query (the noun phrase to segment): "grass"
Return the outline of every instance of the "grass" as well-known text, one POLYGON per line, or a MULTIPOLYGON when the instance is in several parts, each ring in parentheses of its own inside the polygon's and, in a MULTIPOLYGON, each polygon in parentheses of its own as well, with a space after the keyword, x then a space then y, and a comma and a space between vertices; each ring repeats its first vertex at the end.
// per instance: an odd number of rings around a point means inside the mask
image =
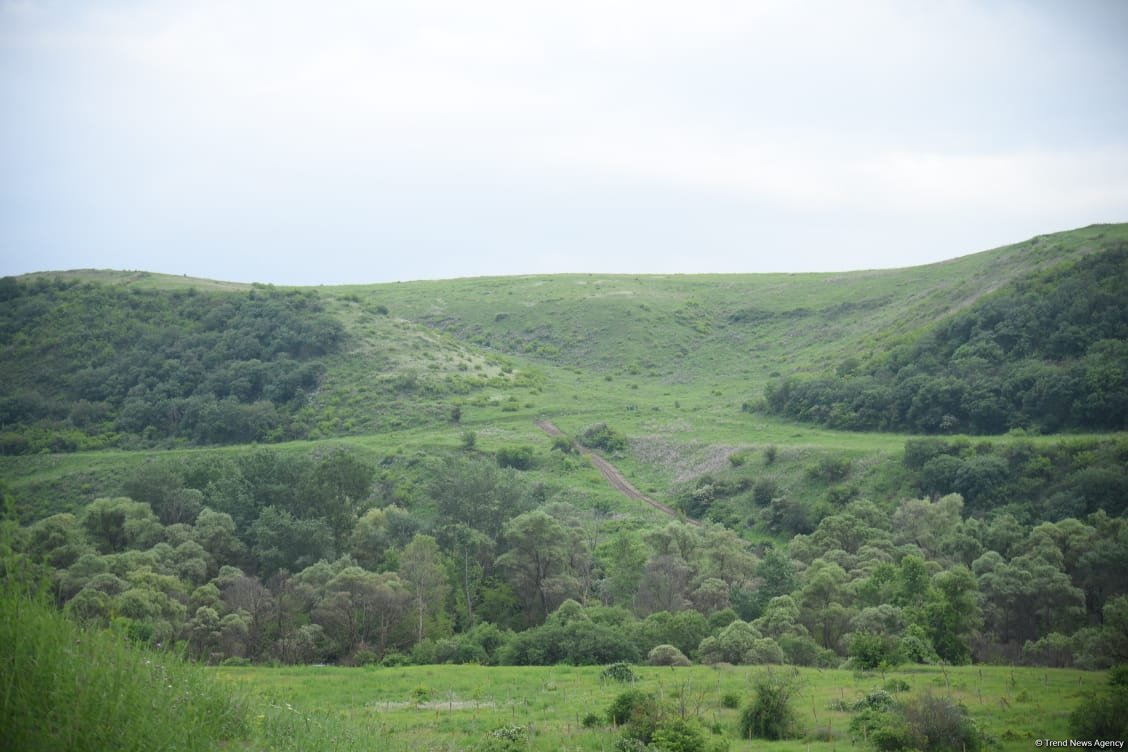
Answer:
MULTIPOLYGON (((614 460, 637 487, 665 502, 704 473, 724 472, 724 457, 738 452, 755 458, 766 446, 778 446, 781 460, 769 470, 752 461, 742 472, 774 475, 794 494, 824 493, 804 479, 805 467, 822 455, 844 456, 857 466, 861 493, 884 497, 912 492, 899 486, 895 473, 872 469, 899 459, 905 435, 839 432, 791 423, 742 409, 756 404, 765 383, 797 372, 831 372, 850 357, 863 361, 1022 274, 1090 251, 1099 239, 1128 237, 1128 224, 1083 228, 923 267, 833 274, 701 275, 567 275, 484 278, 316 288, 329 311, 341 319, 349 334, 346 350, 328 360, 326 377, 304 413, 313 441, 274 446, 280 453, 311 451, 318 441, 342 442, 376 460, 400 452, 431 453, 457 447, 462 430, 477 432, 481 451, 516 445, 531 445, 539 457, 537 477, 592 501, 610 501, 596 474, 583 469, 566 471, 549 461, 550 443, 533 422, 548 417, 569 435, 602 420, 633 439, 630 450, 614 460)), ((117 495, 124 474, 156 452, 107 452, 68 457, 0 457, 0 480, 26 520, 76 508, 99 496, 117 495)), ((242 286, 161 274, 81 270, 61 274, 83 280, 158 288, 246 289, 242 286)), ((246 447, 168 452, 169 457, 212 452, 245 451, 246 447)))
POLYGON ((132 646, 124 636, 110 631, 87 631, 68 621, 44 599, 26 596, 8 579, 0 597, 0 748, 8 750, 72 750, 77 752, 113 749, 139 752, 209 750, 245 737, 250 731, 246 707, 239 694, 215 683, 203 668, 183 662, 173 655, 155 653, 132 646))
MULTIPOLYGON (((602 667, 531 667, 425 666, 346 668, 322 666, 290 667, 204 667, 185 663, 175 655, 142 649, 113 631, 89 631, 69 621, 43 600, 20 592, 10 579, 0 597, 0 748, 27 750, 341 750, 472 750, 488 731, 507 725, 525 728, 529 750, 608 750, 621 733, 604 719, 608 705, 627 686, 601 677, 602 667)), ((721 666, 674 668, 635 667, 636 687, 656 695, 669 713, 698 719, 709 734, 729 741, 732 750, 825 751, 851 746, 848 728, 856 701, 877 688, 908 688, 898 698, 927 693, 949 696, 966 706, 978 725, 994 739, 991 749, 1028 750, 1034 739, 1068 739, 1068 713, 1106 681, 1103 673, 993 666, 943 667, 913 666, 881 673, 798 669, 802 689, 796 703, 802 737, 774 743, 736 739, 740 711, 752 698, 753 679, 764 667, 721 666)))
MULTIPOLYGON (((309 722, 311 728, 336 726, 336 738, 379 739, 379 748, 393 750, 451 750, 471 748, 486 732, 504 725, 519 725, 531 730, 529 750, 608 750, 620 733, 603 719, 606 709, 625 685, 600 680, 601 667, 530 667, 416 666, 395 668, 302 667, 298 668, 228 667, 213 669, 221 680, 309 722), (598 726, 586 728, 582 719, 592 712, 602 718, 598 726)), ((879 674, 837 670, 800 669, 803 690, 796 704, 804 737, 779 743, 736 739, 740 711, 752 698, 752 679, 761 667, 697 666, 679 669, 636 667, 639 688, 655 693, 676 713, 681 709, 730 741, 734 750, 827 751, 851 746, 847 730, 854 711, 848 709, 867 692, 900 680, 910 688, 906 697, 925 692, 950 696, 964 704, 978 724, 995 739, 994 749, 1027 750, 1037 738, 1068 739, 1067 713, 1104 681, 1104 675, 1079 671, 994 667, 913 667, 879 674), (725 695, 737 695, 738 708, 726 707, 725 695)), ((773 671, 792 671, 786 667, 773 667, 773 671)))

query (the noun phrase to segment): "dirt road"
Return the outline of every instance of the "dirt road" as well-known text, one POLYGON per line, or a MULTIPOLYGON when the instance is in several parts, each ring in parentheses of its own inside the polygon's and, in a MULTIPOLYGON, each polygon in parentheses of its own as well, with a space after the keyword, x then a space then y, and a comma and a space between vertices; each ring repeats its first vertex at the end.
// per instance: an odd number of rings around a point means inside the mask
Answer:
MULTIPOLYGON (((600 455, 574 442, 573 446, 583 455, 589 458, 591 462, 611 485, 629 498, 641 501, 662 512, 673 517, 681 519, 690 525, 700 526, 700 522, 684 517, 678 512, 670 507, 642 493, 627 480, 618 469, 600 455)), ((554 424, 546 420, 538 420, 536 425, 551 436, 558 437, 564 435, 554 424)))

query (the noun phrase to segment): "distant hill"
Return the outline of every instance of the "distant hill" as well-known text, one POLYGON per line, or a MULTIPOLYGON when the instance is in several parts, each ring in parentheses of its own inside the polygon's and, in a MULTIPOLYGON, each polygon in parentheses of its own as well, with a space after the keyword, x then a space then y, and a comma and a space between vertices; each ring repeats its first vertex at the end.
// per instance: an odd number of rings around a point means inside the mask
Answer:
POLYGON ((11 454, 183 443, 200 445, 352 435, 450 423, 464 406, 567 417, 680 403, 717 416, 760 408, 785 418, 853 430, 1001 432, 1017 426, 1039 431, 1124 429, 1126 417, 1126 310, 1128 225, 1107 225, 1061 233, 920 268, 826 274, 696 275, 551 275, 287 289, 133 272, 96 271, 48 272, 0 280, 0 355, 6 370, 0 393, 0 452, 11 454))
POLYGON ((780 381, 769 386, 766 396, 769 410, 783 416, 849 430, 891 430, 930 433, 999 433, 1015 427, 1049 433, 1061 430, 1125 430, 1128 426, 1128 243, 1122 231, 1101 235, 1088 255, 1067 254, 1051 267, 1023 273, 973 304, 936 322, 914 339, 864 363, 856 359, 842 362, 833 375, 780 381))

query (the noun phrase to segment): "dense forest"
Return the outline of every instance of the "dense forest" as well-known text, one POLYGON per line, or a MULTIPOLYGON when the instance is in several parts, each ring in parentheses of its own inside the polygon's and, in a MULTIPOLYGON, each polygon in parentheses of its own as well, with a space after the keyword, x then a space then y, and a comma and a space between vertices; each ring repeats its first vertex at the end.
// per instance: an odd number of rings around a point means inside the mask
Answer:
POLYGON ((0 281, 0 358, 5 364, 5 387, 0 398, 0 453, 15 454, 109 447, 132 447, 176 440, 200 444, 275 441, 305 436, 301 410, 324 370, 318 359, 340 347, 345 331, 337 320, 324 314, 316 293, 259 287, 244 293, 146 290, 41 278, 26 284, 9 277, 0 281))
MULTIPOLYGON (((1000 661, 1099 667, 1128 660, 1128 527, 1122 513, 1128 447, 1121 441, 1065 444, 1049 451, 1013 450, 1002 456, 936 440, 912 440, 906 448, 903 467, 925 495, 893 502, 860 498, 811 504, 778 496, 746 512, 792 537, 788 545, 752 544, 728 526, 678 522, 638 530, 600 509, 583 510, 490 455, 469 449, 424 461, 393 455, 376 467, 342 450, 295 459, 262 448, 223 460, 148 462, 123 480, 120 497, 98 499, 74 513, 56 514, 21 528, 8 527, 27 565, 50 577, 58 604, 79 619, 117 628, 148 644, 182 645, 202 660, 367 663, 371 662, 606 663, 615 661, 763 663, 876 666, 912 662, 1000 661), (1055 521, 1042 521, 1038 508, 1012 504, 997 514, 982 513, 998 502, 975 481, 975 506, 936 484, 934 465, 945 458, 973 467, 985 460, 1022 467, 1011 483, 1039 478, 1055 488, 1055 521), (1104 461, 1078 471, 1079 459, 1101 456, 1104 461)), ((562 447, 537 463, 568 462, 562 447)))
POLYGON ((894 348, 866 366, 854 358, 839 365, 833 377, 779 380, 764 391, 767 408, 774 414, 848 430, 894 430, 927 433, 999 434, 1014 428, 1050 433, 1072 429, 1101 431, 1128 429, 1128 296, 1128 246, 1122 243, 1018 280, 930 329, 914 342, 894 348))

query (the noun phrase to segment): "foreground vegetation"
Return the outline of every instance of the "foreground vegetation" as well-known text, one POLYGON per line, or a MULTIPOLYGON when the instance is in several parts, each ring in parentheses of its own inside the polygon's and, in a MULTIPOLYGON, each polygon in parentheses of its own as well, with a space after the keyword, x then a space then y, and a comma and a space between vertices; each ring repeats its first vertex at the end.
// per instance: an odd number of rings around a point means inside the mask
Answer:
POLYGON ((491 668, 480 666, 369 667, 365 669, 228 667, 211 670, 138 646, 119 632, 81 629, 41 600, 19 591, 9 582, 0 600, 0 623, 6 658, 0 665, 0 741, 6 749, 136 750, 257 749, 396 750, 599 750, 624 748, 624 738, 645 733, 658 750, 834 749, 843 744, 870 746, 881 723, 874 711, 928 702, 949 709, 956 726, 989 749, 1028 749, 1034 739, 1075 739, 1100 701, 1105 675, 1070 670, 993 667, 925 667, 883 672, 737 667, 602 667, 491 668), (762 701, 765 683, 791 687, 785 715, 792 720, 779 741, 746 738, 748 713, 762 701))
MULTIPOLYGON (((740 738, 741 716, 756 697, 756 681, 768 670, 736 667, 635 668, 636 682, 627 685, 601 676, 606 670, 596 667, 501 668, 434 666, 422 667, 347 669, 328 667, 286 668, 220 668, 217 676, 241 689, 291 704, 314 721, 338 723, 380 740, 382 749, 474 749, 491 730, 516 725, 527 732, 528 744, 514 749, 556 750, 560 749, 611 750, 624 732, 621 724, 611 724, 607 714, 616 698, 630 689, 655 695, 667 716, 688 720, 700 731, 704 749, 712 744, 733 750, 772 749, 781 751, 824 750, 869 746, 856 725, 853 735, 850 722, 886 695, 900 702, 927 696, 949 698, 962 705, 989 742, 985 749, 1030 750, 1035 739, 1069 739, 1071 710, 1094 697, 1106 680, 1103 674, 1067 670, 995 667, 923 668, 883 672, 799 669, 793 704, 796 722, 793 738, 776 741, 740 738)), ((777 675, 791 675, 793 669, 780 666, 769 669, 777 675)))

